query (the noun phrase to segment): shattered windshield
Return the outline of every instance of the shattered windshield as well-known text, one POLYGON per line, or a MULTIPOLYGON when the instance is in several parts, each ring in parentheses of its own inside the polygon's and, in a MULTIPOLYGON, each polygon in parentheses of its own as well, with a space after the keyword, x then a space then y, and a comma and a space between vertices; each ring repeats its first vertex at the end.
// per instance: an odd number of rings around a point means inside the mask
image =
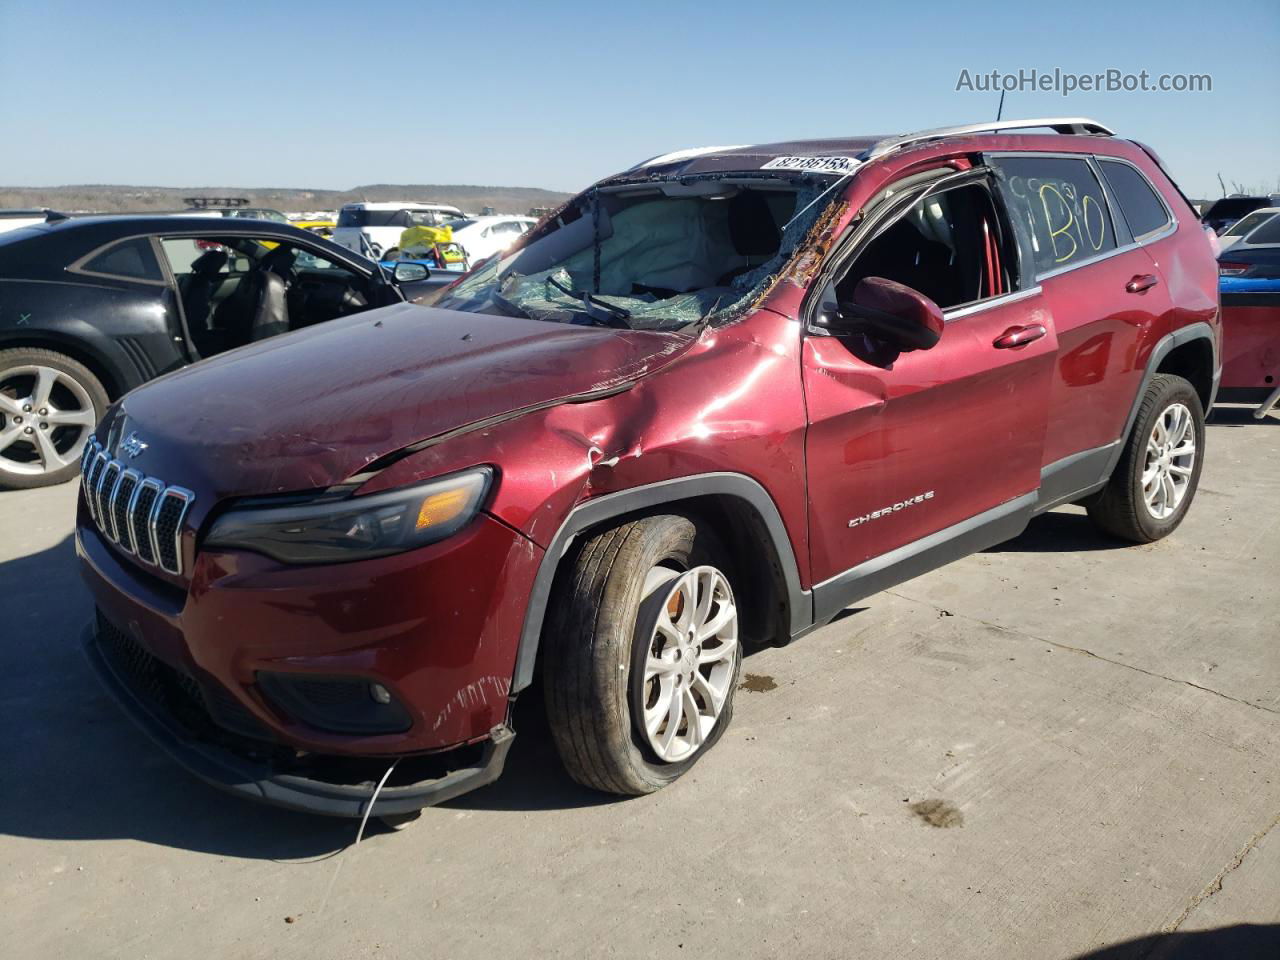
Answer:
POLYGON ((496 257, 443 295, 434 305, 450 309, 528 317, 540 320, 667 331, 698 322, 731 316, 744 309, 789 261, 818 217, 839 192, 830 189, 836 178, 809 176, 795 181, 764 177, 716 178, 637 184, 591 190, 574 200, 556 220, 537 232, 536 238, 517 251, 496 257))

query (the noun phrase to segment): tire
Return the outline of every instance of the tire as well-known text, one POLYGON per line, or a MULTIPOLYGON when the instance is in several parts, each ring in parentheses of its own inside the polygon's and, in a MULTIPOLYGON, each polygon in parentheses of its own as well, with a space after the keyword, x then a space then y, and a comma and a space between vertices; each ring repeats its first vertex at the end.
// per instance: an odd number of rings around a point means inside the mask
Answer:
POLYGON ((720 548, 709 533, 684 516, 664 515, 630 521, 587 540, 563 570, 552 597, 552 612, 544 638, 542 673, 548 718, 556 748, 570 776, 580 784, 609 793, 639 795, 654 792, 683 775, 716 743, 730 721, 742 655, 737 609, 720 548), (716 631, 699 640, 687 634, 699 621, 716 631), (656 721, 652 731, 646 730, 646 716, 656 721), (678 697, 680 717, 673 711, 678 697))
POLYGON ((398 247, 393 247, 385 252, 381 257, 381 260, 386 261, 393 261, 399 259, 400 255, 400 251, 398 247))
POLYGON ((1197 392, 1188 381, 1175 375, 1157 374, 1149 383, 1140 402, 1138 414, 1121 456, 1105 488, 1085 502, 1090 519, 1102 532, 1136 543, 1149 543, 1167 536, 1178 527, 1194 499, 1203 463, 1204 439, 1204 413, 1197 392), (1144 476, 1156 478, 1149 484, 1144 484, 1144 476), (1169 440, 1170 429, 1179 435, 1169 440), (1185 415, 1185 426, 1178 425, 1185 415))
POLYGON ((79 458, 85 443, 108 406, 109 398, 101 382, 86 366, 61 353, 38 348, 0 349, 0 488, 23 489, 54 485, 74 478, 79 472, 79 458))

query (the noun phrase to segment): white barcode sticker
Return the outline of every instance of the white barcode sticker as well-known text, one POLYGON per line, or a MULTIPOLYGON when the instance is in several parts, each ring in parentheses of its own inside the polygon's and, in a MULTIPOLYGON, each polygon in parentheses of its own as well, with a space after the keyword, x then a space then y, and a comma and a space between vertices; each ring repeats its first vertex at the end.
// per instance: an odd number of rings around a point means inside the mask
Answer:
POLYGON ((852 174, 863 162, 854 157, 835 156, 813 156, 809 157, 791 156, 775 157, 760 168, 766 170, 791 170, 800 172, 817 173, 852 174))

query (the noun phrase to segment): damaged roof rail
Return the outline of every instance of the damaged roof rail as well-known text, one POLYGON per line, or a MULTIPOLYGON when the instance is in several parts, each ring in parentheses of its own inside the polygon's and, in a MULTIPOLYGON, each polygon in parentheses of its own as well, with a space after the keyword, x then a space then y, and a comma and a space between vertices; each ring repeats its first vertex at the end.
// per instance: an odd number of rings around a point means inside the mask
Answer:
POLYGON ((865 161, 874 160, 895 151, 920 142, 947 137, 980 133, 1042 128, 1049 128, 1060 134, 1076 134, 1114 136, 1113 130, 1091 119, 1080 117, 1059 117, 987 122, 937 128, 888 138, 879 141, 859 158, 865 161))

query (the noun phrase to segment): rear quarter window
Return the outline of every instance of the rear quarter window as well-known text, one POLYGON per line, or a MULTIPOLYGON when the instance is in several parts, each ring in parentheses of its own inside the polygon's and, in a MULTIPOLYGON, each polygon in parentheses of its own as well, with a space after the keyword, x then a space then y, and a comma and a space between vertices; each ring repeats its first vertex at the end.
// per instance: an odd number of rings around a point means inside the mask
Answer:
POLYGON ((1073 265, 1115 249, 1117 241, 1102 188, 1086 158, 1007 156, 993 159, 992 164, 1001 171, 1002 186, 1011 214, 1029 236, 1037 273, 1041 274, 1073 265))
POLYGON ((1161 230, 1172 221, 1168 211, 1144 175, 1135 168, 1123 162, 1100 159, 1099 163, 1131 232, 1136 240, 1141 240, 1161 230))
POLYGON ((156 258, 150 239, 145 236, 122 241, 93 256, 78 266, 81 272, 159 283, 164 283, 164 277, 156 258))

